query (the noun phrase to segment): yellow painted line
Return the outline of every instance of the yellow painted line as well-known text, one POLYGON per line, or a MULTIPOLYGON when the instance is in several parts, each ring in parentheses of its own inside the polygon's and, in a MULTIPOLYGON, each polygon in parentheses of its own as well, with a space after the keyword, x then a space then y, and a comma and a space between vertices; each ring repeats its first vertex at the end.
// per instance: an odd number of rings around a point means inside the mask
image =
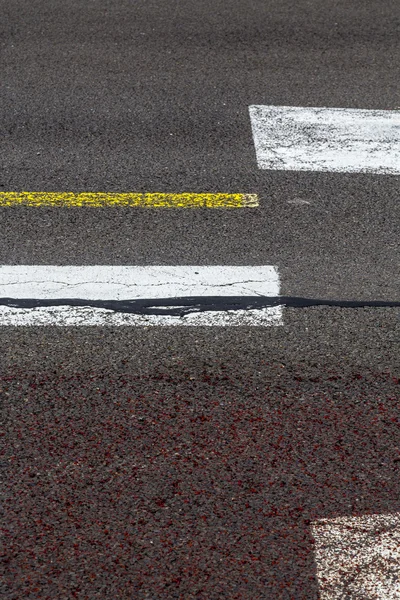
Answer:
POLYGON ((200 193, 117 193, 91 192, 76 193, 68 192, 0 192, 0 207, 24 206, 35 207, 133 207, 156 208, 234 208, 255 207, 259 206, 258 196, 254 194, 200 193))

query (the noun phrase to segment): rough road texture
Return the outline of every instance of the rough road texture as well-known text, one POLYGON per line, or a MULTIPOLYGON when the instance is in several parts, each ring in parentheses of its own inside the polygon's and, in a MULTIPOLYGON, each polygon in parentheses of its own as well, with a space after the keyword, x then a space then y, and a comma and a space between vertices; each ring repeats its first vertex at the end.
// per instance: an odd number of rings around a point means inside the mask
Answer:
MULTIPOLYGON (((0 328, 0 397, 5 436, 1 438, 4 501, 1 593, 6 600, 87 599, 315 600, 318 596, 311 527, 313 519, 399 511, 400 322, 398 308, 345 309, 313 307, 284 309, 284 327, 168 330, 133 328, 0 328)), ((259 195, 260 207, 241 211, 14 208, 0 210, 0 264, 75 265, 277 265, 285 296, 355 301, 399 301, 399 177, 359 174, 259 171, 247 107, 254 104, 394 110, 399 108, 399 0, 184 0, 41 0, 0 0, 1 102, 0 121, 1 191, 239 192, 259 195)))
POLYGON ((7 439, 2 465, 5 477, 5 578, 2 591, 7 598, 250 598, 317 598, 313 543, 309 523, 317 518, 400 510, 399 380, 388 374, 349 374, 344 378, 333 372, 322 377, 302 377, 301 372, 287 372, 283 365, 271 365, 263 381, 253 382, 230 374, 222 364, 178 377, 162 372, 145 377, 114 376, 85 373, 68 376, 46 373, 28 376, 16 373, 0 381, 7 439))

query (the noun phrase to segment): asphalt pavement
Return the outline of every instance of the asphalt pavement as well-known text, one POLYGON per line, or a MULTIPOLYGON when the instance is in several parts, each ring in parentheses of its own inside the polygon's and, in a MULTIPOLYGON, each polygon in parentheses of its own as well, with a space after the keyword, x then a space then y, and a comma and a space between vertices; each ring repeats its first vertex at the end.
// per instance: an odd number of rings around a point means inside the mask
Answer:
MULTIPOLYGON (((4 598, 194 598, 309 599, 322 597, 311 525, 317 519, 399 512, 400 308, 284 307, 282 325, 274 327, 0 327, 0 392, 4 417, 4 598)), ((258 170, 248 110, 249 105, 299 106, 399 110, 400 6, 395 0, 203 0, 85 0, 0 0, 1 89, 0 94, 0 191, 207 192, 258 194, 260 207, 236 210, 176 210, 108 208, 0 208, 0 265, 275 265, 280 273, 282 295, 312 299, 398 302, 400 298, 399 176, 258 170)))

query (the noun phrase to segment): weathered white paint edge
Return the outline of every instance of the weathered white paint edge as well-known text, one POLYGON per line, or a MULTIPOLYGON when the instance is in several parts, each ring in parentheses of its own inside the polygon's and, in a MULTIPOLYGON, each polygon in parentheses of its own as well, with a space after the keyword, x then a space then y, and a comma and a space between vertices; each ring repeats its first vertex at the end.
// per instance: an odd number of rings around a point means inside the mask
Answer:
POLYGON ((78 298, 88 300, 122 300, 170 298, 188 296, 192 297, 211 296, 278 296, 280 292, 279 274, 276 267, 268 265, 264 266, 102 266, 5 265, 0 267, 0 298, 35 299, 69 299, 78 298))
POLYGON ((400 596, 400 513, 368 515, 356 517, 342 517, 331 519, 323 519, 313 522, 312 531, 315 542, 315 555, 321 600, 340 600, 344 598, 378 598, 382 600, 398 600, 400 596))
POLYGON ((46 307, 39 307, 31 309, 23 309, 4 306, 0 306, 0 326, 59 326, 63 327, 78 326, 108 326, 112 327, 131 326, 151 327, 158 326, 256 326, 278 326, 283 325, 281 306, 271 307, 263 309, 227 311, 206 311, 198 313, 192 313, 181 317, 166 315, 140 315, 129 313, 118 313, 110 310, 87 307, 72 307, 68 306, 46 307))
POLYGON ((285 106, 251 105, 249 111, 258 167, 262 169, 278 170, 365 173, 400 175, 400 110, 376 110, 337 108, 291 107, 285 106))

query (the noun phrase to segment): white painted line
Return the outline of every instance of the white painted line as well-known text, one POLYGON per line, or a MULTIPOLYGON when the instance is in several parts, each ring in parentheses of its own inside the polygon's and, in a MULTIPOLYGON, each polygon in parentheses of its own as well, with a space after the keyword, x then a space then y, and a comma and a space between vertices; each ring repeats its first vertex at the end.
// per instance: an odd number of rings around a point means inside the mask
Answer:
POLYGON ((252 105, 249 110, 258 165, 260 169, 306 171, 357 172, 400 175, 400 111, 297 107, 252 105))
POLYGON ((323 519, 313 523, 312 528, 316 544, 316 561, 321 600, 337 600, 345 598, 396 600, 400 600, 400 513, 378 515, 370 515, 359 517, 342 517, 334 519, 323 519))
POLYGON ((65 307, 51 307, 28 309, 18 309, 6 307, 0 307, 0 326, 111 326, 115 327, 122 326, 210 326, 256 326, 261 327, 282 325, 282 307, 272 307, 261 309, 216 312, 206 311, 199 313, 193 313, 184 316, 154 315, 149 316, 126 313, 115 313, 114 311, 95 308, 63 306, 65 307))
POLYGON ((197 296, 279 296, 279 279, 276 268, 272 266, 44 266, 40 265, 26 266, 0 266, 0 297, 49 299, 68 298, 82 298, 90 300, 121 300, 145 298, 157 299, 170 297, 197 296))
POLYGON ((157 326, 162 325, 182 325, 205 326, 223 325, 238 326, 244 325, 257 326, 280 325, 282 321, 282 306, 276 306, 254 309, 221 310, 193 312, 183 315, 155 315, 120 312, 102 307, 70 306, 67 300, 104 301, 122 301, 148 299, 198 298, 215 297, 242 297, 279 296, 280 288, 278 270, 271 266, 77 266, 0 266, 0 299, 56 301, 66 301, 59 306, 38 306, 34 308, 16 307, 17 302, 3 300, 0 306, 0 325, 56 325, 60 326, 83 325, 108 325, 112 326, 131 325, 157 326))

